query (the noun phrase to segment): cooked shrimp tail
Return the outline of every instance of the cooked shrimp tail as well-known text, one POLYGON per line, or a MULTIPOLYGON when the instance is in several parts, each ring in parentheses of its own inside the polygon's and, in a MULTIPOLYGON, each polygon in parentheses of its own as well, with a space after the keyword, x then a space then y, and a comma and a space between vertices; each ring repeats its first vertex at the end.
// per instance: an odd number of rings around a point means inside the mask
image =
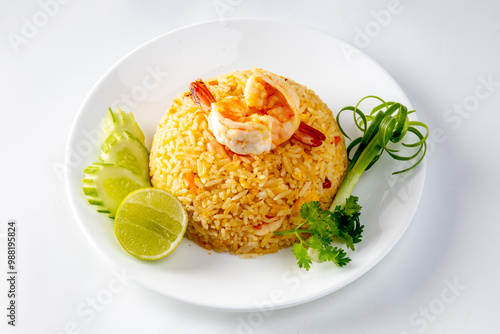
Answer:
POLYGON ((326 136, 320 131, 302 122, 301 122, 297 131, 293 134, 293 138, 303 143, 312 147, 316 147, 321 145, 326 138, 326 136))
POLYGON ((217 102, 203 81, 200 79, 191 83, 189 88, 191 93, 190 95, 194 102, 200 105, 205 108, 210 108, 212 103, 217 102))
POLYGON ((242 155, 251 154, 255 155, 270 151, 288 140, 292 137, 305 144, 313 147, 320 146, 326 138, 324 134, 310 126, 301 123, 299 111, 300 98, 285 79, 261 69, 252 69, 253 73, 246 82, 243 94, 239 96, 229 96, 217 101, 204 82, 200 79, 190 84, 190 97, 207 114, 208 128, 218 142, 227 147, 233 152, 242 155))

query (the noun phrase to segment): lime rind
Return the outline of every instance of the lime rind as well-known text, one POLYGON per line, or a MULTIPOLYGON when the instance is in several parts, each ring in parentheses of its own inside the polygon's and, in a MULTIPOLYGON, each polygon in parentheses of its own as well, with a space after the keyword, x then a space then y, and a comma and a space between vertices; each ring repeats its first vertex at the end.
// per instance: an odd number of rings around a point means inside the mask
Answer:
POLYGON ((127 195, 120 205, 116 215, 114 227, 116 236, 119 242, 128 253, 142 260, 157 260, 165 257, 173 252, 179 245, 186 231, 188 220, 187 212, 182 202, 170 192, 156 188, 146 188, 134 191, 127 195))

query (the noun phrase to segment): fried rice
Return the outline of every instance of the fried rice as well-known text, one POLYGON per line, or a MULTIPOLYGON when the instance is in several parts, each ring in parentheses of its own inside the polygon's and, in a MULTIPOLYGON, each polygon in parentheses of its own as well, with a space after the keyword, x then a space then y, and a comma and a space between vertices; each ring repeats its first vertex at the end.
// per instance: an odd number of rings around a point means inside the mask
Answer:
MULTIPOLYGON (((275 231, 291 230, 301 223, 300 208, 303 203, 310 201, 319 201, 324 208, 328 207, 341 183, 348 164, 344 139, 330 109, 312 90, 289 79, 282 77, 290 84, 300 98, 301 121, 322 132, 327 137, 321 146, 311 147, 292 138, 269 152, 258 155, 238 155, 218 143, 208 127, 207 114, 191 98, 188 91, 178 96, 159 122, 150 153, 150 172, 152 185, 169 191, 178 197, 185 206, 189 215, 189 220, 186 236, 205 249, 251 257, 276 252, 280 249, 290 246, 297 241, 293 234, 278 236, 264 227, 282 217, 282 224, 275 231)), ((204 82, 216 100, 229 96, 242 96, 247 80, 252 74, 251 69, 220 75, 204 82)))

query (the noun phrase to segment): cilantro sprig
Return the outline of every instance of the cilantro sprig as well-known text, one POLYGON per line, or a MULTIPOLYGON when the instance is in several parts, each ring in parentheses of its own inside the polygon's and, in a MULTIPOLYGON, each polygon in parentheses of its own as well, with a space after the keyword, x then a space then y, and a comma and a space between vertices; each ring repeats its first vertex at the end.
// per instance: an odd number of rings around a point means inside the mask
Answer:
POLYGON ((359 221, 361 206, 357 204, 358 198, 352 195, 348 200, 343 208, 339 206, 333 211, 323 210, 319 201, 313 201, 303 204, 300 211, 300 217, 305 220, 295 228, 287 231, 275 232, 276 235, 295 234, 300 242, 293 245, 292 251, 298 261, 297 263, 299 267, 309 270, 312 263, 312 256, 321 262, 329 261, 334 263, 341 268, 352 260, 347 255, 345 250, 339 247, 335 247, 331 245, 334 240, 344 242, 347 248, 354 250, 354 244, 360 243, 364 226, 359 221), (306 241, 303 237, 303 235, 311 235, 306 241))
POLYGON ((418 121, 410 121, 409 115, 416 110, 409 111, 403 104, 392 102, 387 102, 376 96, 366 96, 358 102, 356 106, 349 106, 341 109, 337 116, 337 122, 343 135, 350 139, 341 126, 339 120, 340 114, 346 111, 352 111, 355 125, 363 134, 350 142, 347 148, 349 163, 346 173, 334 199, 328 210, 323 210, 318 202, 313 201, 302 205, 300 212, 301 218, 305 220, 293 230, 274 232, 276 235, 295 234, 300 241, 293 246, 292 251, 296 258, 299 267, 309 270, 313 260, 324 261, 330 261, 342 267, 351 261, 343 248, 331 246, 334 240, 343 242, 349 250, 355 251, 354 245, 361 241, 364 226, 360 224, 360 216, 361 206, 357 203, 359 198, 351 195, 362 174, 376 163, 384 152, 397 161, 410 161, 417 160, 411 166, 393 173, 398 174, 410 171, 422 161, 426 153, 429 130, 426 124, 418 121), (371 98, 381 102, 368 114, 364 114, 359 107, 362 102, 371 98), (409 149, 410 153, 405 156, 395 144, 409 149), (413 141, 404 141, 408 133, 412 133, 413 141), (310 238, 303 238, 306 234, 310 238), (421 130, 425 130, 424 135, 421 130))

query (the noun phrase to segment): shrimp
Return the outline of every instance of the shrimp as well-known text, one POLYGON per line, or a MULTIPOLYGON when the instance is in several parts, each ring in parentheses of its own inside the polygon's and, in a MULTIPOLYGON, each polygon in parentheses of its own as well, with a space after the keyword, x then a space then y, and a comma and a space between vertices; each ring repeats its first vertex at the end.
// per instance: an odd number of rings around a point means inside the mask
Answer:
POLYGON ((193 99, 196 102, 204 108, 205 108, 209 109, 212 103, 215 103, 216 101, 210 91, 205 84, 201 79, 198 80, 190 84, 190 90, 191 94, 190 95, 193 99))
POLYGON ((291 86, 281 77, 261 69, 253 69, 253 74, 246 83, 243 96, 232 96, 216 101, 204 83, 200 80, 190 84, 191 98, 209 112, 207 119, 210 130, 218 142, 238 154, 260 154, 272 150, 292 137, 310 146, 319 146, 326 138, 323 133, 301 122, 299 110, 300 99, 291 86))
POLYGON ((324 134, 318 130, 306 124, 301 122, 297 131, 293 134, 292 138, 299 140, 299 141, 312 147, 316 147, 321 145, 326 138, 324 134))
POLYGON ((275 231, 282 225, 283 221, 283 217, 277 217, 269 218, 265 217, 267 218, 260 224, 254 227, 255 229, 254 234, 258 236, 261 236, 275 231))

